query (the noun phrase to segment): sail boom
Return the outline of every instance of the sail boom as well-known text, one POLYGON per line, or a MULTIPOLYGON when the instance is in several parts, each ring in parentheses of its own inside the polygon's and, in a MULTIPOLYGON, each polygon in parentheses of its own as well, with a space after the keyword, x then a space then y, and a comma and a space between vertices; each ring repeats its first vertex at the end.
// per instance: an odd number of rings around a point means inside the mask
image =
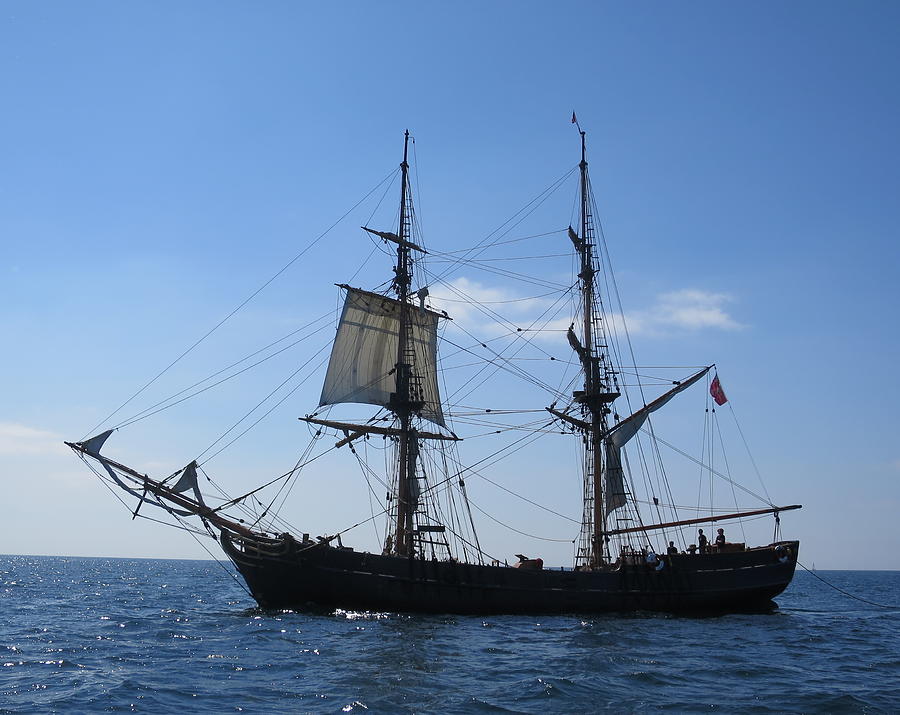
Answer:
POLYGON ((591 425, 586 421, 571 416, 561 412, 551 407, 547 407, 546 410, 559 419, 572 425, 586 432, 591 430, 591 425))
MULTIPOLYGON (((309 417, 299 417, 301 421, 341 430, 350 433, 346 438, 336 443, 336 447, 342 446, 352 440, 364 434, 373 434, 387 436, 400 436, 401 430, 397 428, 367 425, 327 420, 309 417)), ((444 441, 462 441, 454 434, 448 435, 432 432, 416 431, 417 438, 444 441)))
POLYGON ((622 445, 636 433, 649 414, 659 409, 677 394, 691 386, 712 369, 712 365, 702 369, 687 379, 680 382, 673 388, 623 420, 615 424, 602 435, 603 439, 608 437, 626 426, 635 425, 633 429, 624 430, 630 433, 627 439, 621 440, 622 445))
MULTIPOLYGON (((399 301, 395 298, 378 293, 354 287, 344 283, 336 283, 335 285, 342 289, 353 292, 372 300, 385 301, 393 305, 399 305, 399 301)), ((427 314, 439 319, 452 320, 448 315, 426 308, 414 305, 410 302, 409 306, 416 311, 427 314)))
POLYGON ((428 254, 426 250, 411 242, 405 239, 401 238, 396 234, 391 232, 385 232, 371 229, 363 225, 361 228, 371 234, 376 235, 385 240, 390 241, 400 246, 418 251, 424 254, 428 254))
POLYGON ((743 518, 746 517, 799 509, 803 506, 795 504, 786 506, 772 507, 764 509, 703 517, 656 524, 644 526, 610 530, 605 533, 611 535, 644 532, 689 525, 706 523, 743 518))

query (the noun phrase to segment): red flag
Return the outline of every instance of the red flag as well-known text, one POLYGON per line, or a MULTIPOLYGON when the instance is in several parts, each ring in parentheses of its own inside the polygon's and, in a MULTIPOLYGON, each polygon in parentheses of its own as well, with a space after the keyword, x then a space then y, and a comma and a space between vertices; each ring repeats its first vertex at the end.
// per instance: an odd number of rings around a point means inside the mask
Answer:
POLYGON ((710 393, 717 405, 721 406, 727 402, 727 398, 721 386, 718 376, 716 375, 710 385, 710 393))
POLYGON ((576 123, 577 125, 577 121, 575 112, 573 111, 571 122, 572 123, 576 123))

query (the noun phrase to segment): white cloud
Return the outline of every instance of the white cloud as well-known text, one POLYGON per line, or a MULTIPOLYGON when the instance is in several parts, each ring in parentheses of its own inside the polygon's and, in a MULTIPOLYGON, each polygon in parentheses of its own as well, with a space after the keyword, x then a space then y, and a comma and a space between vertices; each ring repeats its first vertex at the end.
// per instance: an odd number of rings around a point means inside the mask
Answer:
POLYGON ((627 326, 631 334, 656 335, 670 334, 674 332, 694 331, 707 329, 722 330, 738 330, 744 327, 729 315, 725 307, 732 300, 731 296, 721 293, 713 293, 695 289, 685 289, 659 295, 654 305, 647 309, 633 312, 626 315, 627 326))
MULTIPOLYGON (((438 310, 443 310, 468 331, 478 334, 494 336, 510 333, 517 327, 528 327, 552 304, 547 298, 525 297, 517 295, 505 287, 491 287, 462 277, 445 284, 439 284, 430 289, 429 305, 438 310), (492 312, 504 318, 509 322, 503 322, 492 317, 492 312)), ((570 323, 566 318, 564 329, 570 323)))
MULTIPOLYGON (((439 310, 444 310, 467 330, 482 335, 495 336, 510 333, 510 324, 494 320, 483 310, 465 299, 476 302, 506 318, 517 327, 527 328, 540 318, 542 332, 530 333, 531 338, 553 341, 564 339, 564 333, 572 321, 566 306, 559 304, 546 314, 556 297, 520 297, 503 287, 489 287, 463 277, 455 279, 447 285, 438 285, 433 288, 428 303, 439 310)), ((629 333, 633 335, 660 336, 703 330, 738 330, 744 327, 729 314, 726 309, 733 297, 723 293, 716 293, 695 289, 684 289, 660 294, 650 307, 627 313, 625 319, 629 333)), ((621 335, 622 316, 607 314, 607 320, 615 322, 616 331, 621 335)))
POLYGON ((0 422, 0 455, 9 456, 26 456, 33 455, 66 454, 68 450, 63 443, 63 438, 59 435, 48 431, 10 422, 0 422))

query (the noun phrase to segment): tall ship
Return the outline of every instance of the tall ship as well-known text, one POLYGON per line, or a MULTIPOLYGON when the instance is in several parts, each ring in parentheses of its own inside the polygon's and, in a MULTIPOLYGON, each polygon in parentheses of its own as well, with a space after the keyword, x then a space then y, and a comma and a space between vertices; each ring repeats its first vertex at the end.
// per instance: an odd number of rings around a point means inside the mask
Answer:
MULTIPOLYGON (((197 458, 171 475, 153 477, 108 455, 104 447, 114 428, 67 444, 105 482, 134 499, 133 515, 162 518, 215 539, 235 568, 262 609, 339 609, 470 614, 648 611, 677 612, 722 612, 764 609, 792 582, 800 542, 782 539, 780 515, 800 505, 777 505, 765 496, 753 507, 690 509, 677 503, 668 482, 651 416, 685 391, 706 389, 706 418, 727 400, 712 364, 668 380, 648 379, 632 358, 622 312, 613 309, 615 289, 590 184, 584 133, 579 126, 581 158, 569 173, 577 186, 571 218, 553 233, 554 249, 571 252, 571 281, 559 295, 571 301, 561 324, 559 307, 530 323, 535 333, 551 325, 555 342, 534 342, 526 329, 510 328, 516 334, 500 347, 469 332, 469 344, 449 341, 454 354, 485 358, 485 366, 466 382, 466 401, 474 403, 500 369, 526 384, 533 419, 515 426, 513 439, 497 428, 498 449, 472 463, 466 462, 466 428, 484 438, 485 418, 505 414, 501 408, 478 408, 479 419, 458 399, 454 403, 441 396, 450 379, 442 370, 446 325, 455 318, 431 297, 440 278, 422 267, 430 256, 418 229, 411 188, 408 131, 399 170, 400 197, 395 226, 362 227, 392 260, 383 267, 387 281, 374 290, 339 283, 343 298, 317 409, 302 417, 312 440, 290 471, 252 484, 236 496, 200 490, 205 464, 197 458), (467 484, 486 478, 499 460, 526 441, 543 436, 547 450, 559 450, 543 478, 563 488, 575 484, 581 512, 572 531, 572 562, 547 566, 530 545, 523 553, 497 554, 481 544, 467 484), (345 456, 349 468, 362 468, 372 507, 353 524, 313 537, 285 521, 283 506, 301 471, 305 480, 332 478, 329 468, 316 475, 317 461, 326 452, 345 456), (747 520, 772 518, 772 540, 758 546, 724 539, 747 520), (525 347, 533 347, 560 375, 555 384, 525 371, 525 347), (355 528, 380 523, 377 547, 352 545, 355 528), (340 417, 348 404, 371 412, 363 419, 340 417), (365 461, 373 451, 381 470, 365 461)), ((734 492, 734 480, 713 467, 708 453, 695 460, 710 482, 723 477, 734 492)), ((304 488, 298 518, 317 509, 304 488)), ((447 252, 442 258, 474 261, 473 253, 447 252)))

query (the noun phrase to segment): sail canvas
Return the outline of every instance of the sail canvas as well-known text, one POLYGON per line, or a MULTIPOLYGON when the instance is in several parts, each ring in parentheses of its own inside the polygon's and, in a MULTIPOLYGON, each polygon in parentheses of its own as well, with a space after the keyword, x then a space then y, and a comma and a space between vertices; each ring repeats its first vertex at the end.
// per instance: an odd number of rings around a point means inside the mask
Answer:
MULTIPOLYGON (((392 392, 396 391, 396 368, 398 353, 401 304, 395 299, 350 287, 347 293, 342 315, 333 347, 319 404, 362 403, 389 407, 392 392)), ((408 305, 410 341, 414 354, 413 375, 418 377, 413 386, 420 386, 420 393, 412 396, 425 403, 420 415, 441 426, 445 424, 440 402, 436 365, 438 313, 408 305)))

